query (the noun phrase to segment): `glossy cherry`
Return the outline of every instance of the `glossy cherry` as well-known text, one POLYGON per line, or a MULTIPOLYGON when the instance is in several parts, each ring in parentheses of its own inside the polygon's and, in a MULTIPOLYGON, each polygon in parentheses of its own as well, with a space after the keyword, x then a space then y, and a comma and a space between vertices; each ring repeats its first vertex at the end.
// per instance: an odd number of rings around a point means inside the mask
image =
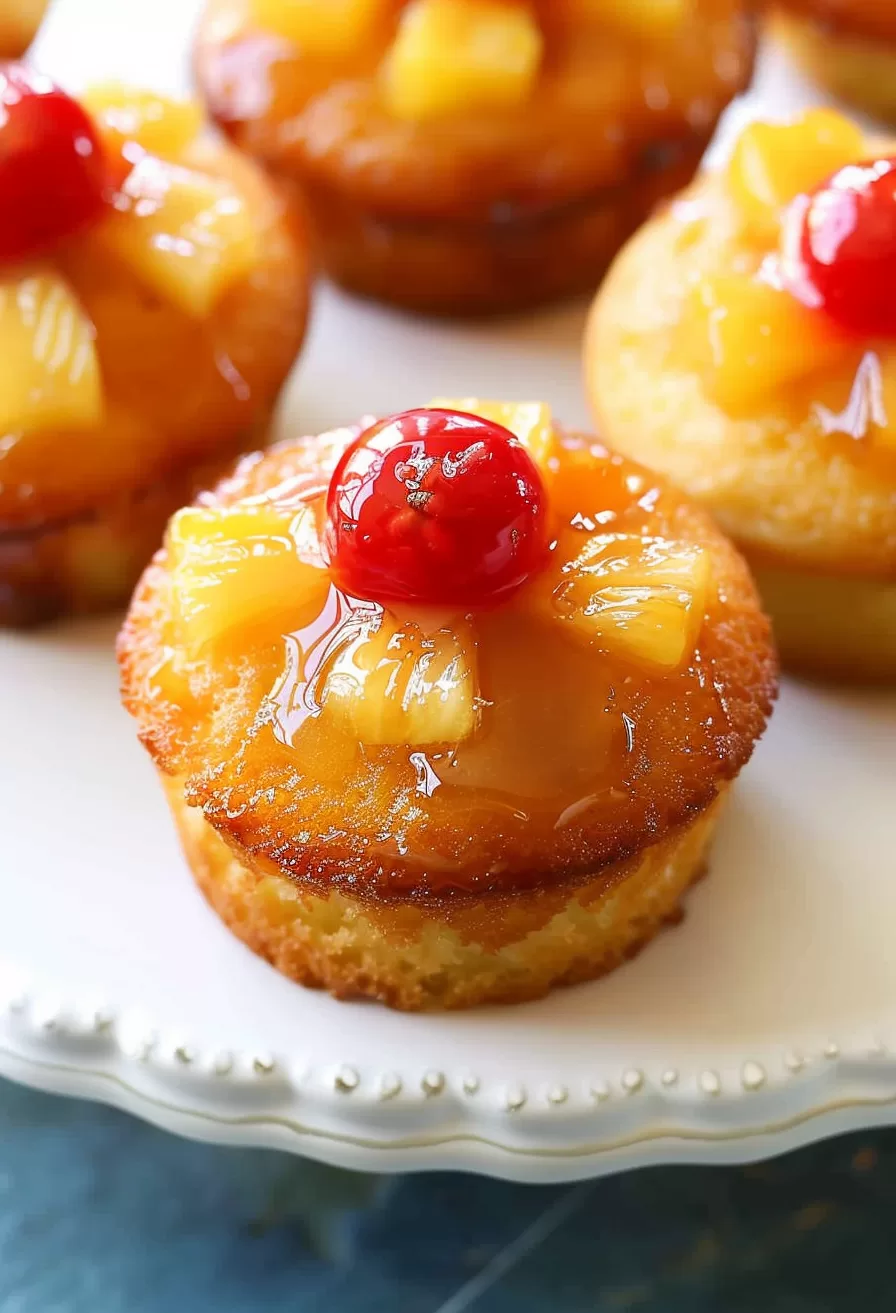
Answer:
POLYGON ((19 64, 0 64, 0 263, 17 261, 38 254, 83 226, 100 214, 107 175, 102 150, 92 121, 81 106, 48 79, 19 64))
POLYGON ((801 278, 808 291, 807 299, 823 308, 843 329, 865 336, 896 336, 896 156, 842 168, 804 201, 794 216, 799 225, 796 244, 801 278))
POLYGON ((539 470, 522 444, 505 427, 470 414, 436 409, 416 409, 382 420, 361 434, 342 456, 329 485, 326 544, 334 577, 343 589, 357 597, 383 602, 399 600, 431 605, 492 606, 506 597, 542 565, 545 554, 545 492, 539 470))

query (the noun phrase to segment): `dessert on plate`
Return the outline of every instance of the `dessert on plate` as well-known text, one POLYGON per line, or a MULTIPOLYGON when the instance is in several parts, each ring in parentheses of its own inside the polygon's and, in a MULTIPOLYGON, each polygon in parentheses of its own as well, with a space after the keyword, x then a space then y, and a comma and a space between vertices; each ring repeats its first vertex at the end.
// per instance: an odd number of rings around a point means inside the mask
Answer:
POLYGON ((586 345, 586 373, 595 413, 608 442, 670 476, 711 510, 753 565, 785 664, 818 674, 855 680, 896 680, 896 205, 896 156, 835 111, 817 108, 791 123, 753 123, 740 135, 726 169, 706 175, 646 226, 621 253, 593 306, 586 345))
POLYGON ((123 602, 159 541, 167 519, 224 460, 261 443, 269 413, 304 333, 308 275, 305 242, 266 178, 235 151, 204 133, 198 107, 115 86, 96 87, 77 102, 39 74, 16 64, 0 68, 0 389, 0 624, 19 625, 123 602))
POLYGON ((813 77, 836 93, 868 112, 892 120, 896 119, 896 7, 891 0, 773 0, 771 30, 813 77))
POLYGON ((16 58, 23 54, 36 35, 48 4, 48 0, 3 0, 0 10, 0 59, 16 58))
POLYGON ((370 996, 407 1010, 527 999, 615 967, 677 915, 682 894, 701 872, 722 799, 766 725, 777 672, 769 632, 745 564, 707 515, 661 478, 582 435, 563 432, 544 405, 450 400, 321 436, 284 442, 239 462, 233 475, 172 518, 163 547, 142 577, 119 641, 124 700, 161 775, 193 874, 212 905, 237 935, 291 978, 345 997, 370 996))
POLYGON ((725 105, 750 79, 755 37, 743 0, 332 0, 325 6, 302 0, 208 0, 196 47, 196 73, 211 113, 235 141, 301 194, 310 212, 324 266, 336 279, 357 292, 418 310, 462 314, 504 310, 592 288, 614 252, 658 200, 689 180, 725 105))

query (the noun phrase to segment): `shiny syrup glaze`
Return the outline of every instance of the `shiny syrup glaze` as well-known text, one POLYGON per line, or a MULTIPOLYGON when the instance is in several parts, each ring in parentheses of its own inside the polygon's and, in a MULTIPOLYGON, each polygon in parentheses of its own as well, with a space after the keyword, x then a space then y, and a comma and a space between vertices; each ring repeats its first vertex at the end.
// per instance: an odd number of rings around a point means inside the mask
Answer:
POLYGON ((478 608, 494 605, 522 585, 540 566, 545 553, 545 491, 540 473, 529 454, 514 435, 497 423, 462 412, 418 408, 383 421, 363 433, 344 453, 332 477, 327 500, 326 550, 333 576, 349 593, 382 601, 403 601, 421 605, 467 605, 478 608))
MULTIPOLYGON (((148 571, 122 638, 126 702, 141 721, 145 739, 165 770, 184 775, 187 798, 258 859, 299 878, 358 886, 381 896, 411 888, 439 895, 487 887, 511 889, 562 878, 636 851, 703 806, 746 759, 769 711, 775 676, 767 631, 744 567, 707 518, 638 466, 578 438, 565 441, 550 486, 550 559, 545 569, 501 606, 477 613, 406 614, 407 624, 446 624, 464 631, 475 645, 481 700, 479 726, 469 739, 424 751, 364 745, 337 729, 315 699, 315 676, 340 628, 356 619, 360 603, 329 585, 313 615, 291 631, 277 625, 192 663, 178 646, 178 626, 168 606, 165 560, 148 571), (662 676, 569 638, 562 625, 538 616, 533 589, 551 594, 560 570, 596 532, 655 535, 700 543, 712 556, 713 584, 697 646, 682 669, 662 676)), ((284 445, 249 461, 216 494, 224 502, 267 495, 321 504, 322 487, 356 429, 284 445)))
POLYGON ((0 265, 27 259, 46 250, 98 219, 111 178, 106 157, 91 119, 82 107, 49 79, 14 62, 0 68, 0 265))

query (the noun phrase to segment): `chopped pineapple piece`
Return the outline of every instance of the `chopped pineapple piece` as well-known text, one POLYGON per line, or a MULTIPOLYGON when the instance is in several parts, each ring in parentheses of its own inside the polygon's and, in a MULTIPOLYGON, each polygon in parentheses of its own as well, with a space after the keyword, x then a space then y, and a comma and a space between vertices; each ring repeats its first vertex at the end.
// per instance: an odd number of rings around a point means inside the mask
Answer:
POLYGON ((104 409, 100 372, 95 346, 95 328, 78 302, 73 291, 60 275, 50 270, 8 277, 0 281, 0 434, 53 427, 91 427, 100 421, 104 409))
POLYGON ((657 670, 672 671, 680 667, 694 649, 704 617, 710 582, 710 561, 699 545, 625 535, 600 535, 592 538, 580 556, 566 566, 552 596, 553 614, 574 628, 577 635, 605 650, 657 670))
POLYGON ((774 241, 779 229, 782 210, 797 196, 813 189, 837 169, 864 156, 864 140, 860 127, 832 109, 818 108, 808 111, 795 121, 788 123, 755 122, 746 127, 736 142, 728 166, 728 183, 749 231, 758 237, 774 241))
POLYGON ((747 413, 756 403, 792 381, 819 370, 843 357, 844 339, 823 314, 805 304, 770 277, 727 274, 702 279, 692 290, 686 303, 677 349, 689 365, 702 372, 706 393, 732 414, 747 413))
POLYGON ((200 132, 203 122, 201 110, 195 102, 170 99, 155 92, 133 90, 115 82, 107 82, 90 87, 81 97, 81 102, 95 120, 103 138, 111 150, 119 153, 126 142, 135 142, 146 151, 165 159, 176 160, 200 132))
POLYGON ((664 37, 684 20, 692 8, 691 0, 570 0, 570 10, 584 21, 593 20, 610 23, 639 36, 652 37, 664 37))
POLYGON ((503 3, 499 0, 412 0, 402 15, 398 33, 384 65, 384 85, 388 105, 396 116, 407 119, 418 119, 456 112, 511 108, 522 104, 532 92, 542 55, 542 36, 535 18, 526 5, 503 3))
POLYGON ((323 696, 327 712, 335 716, 343 728, 363 744, 421 746, 440 743, 457 743, 471 736, 476 726, 475 644, 468 624, 434 630, 424 635, 418 626, 384 613, 380 619, 363 626, 360 633, 338 654, 328 673, 323 696))
POLYGON ((535 402, 503 402, 469 398, 439 398, 428 403, 429 408, 463 411, 502 425, 513 433, 539 466, 544 467, 556 452, 557 444, 550 407, 543 403, 535 402))
POLYGON ((230 641, 236 633, 242 642, 254 632, 280 623, 286 631, 307 623, 322 606, 329 587, 328 575, 310 547, 315 541, 313 508, 306 506, 299 508, 265 502, 244 502, 228 506, 188 507, 178 512, 169 523, 166 542, 171 568, 171 588, 184 646, 192 658, 211 645, 230 641))
POLYGON ((266 33, 271 33, 289 40, 307 56, 332 57, 354 51, 364 46, 384 12, 385 0, 314 0, 250 0, 249 11, 251 25, 266 33))
POLYGON ((250 272, 258 259, 257 236, 243 198, 232 183, 146 156, 130 172, 116 201, 116 209, 97 230, 96 239, 106 244, 151 288, 191 316, 204 317, 233 283, 250 272))

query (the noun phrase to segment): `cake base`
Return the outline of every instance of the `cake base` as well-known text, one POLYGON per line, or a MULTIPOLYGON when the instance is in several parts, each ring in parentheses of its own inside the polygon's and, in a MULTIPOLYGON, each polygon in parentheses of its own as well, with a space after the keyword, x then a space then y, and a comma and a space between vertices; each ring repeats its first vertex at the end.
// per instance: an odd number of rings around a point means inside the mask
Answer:
POLYGON ((808 18, 776 13, 769 24, 773 35, 812 78, 846 101, 871 115, 896 124, 896 45, 826 25, 808 18))
POLYGON ((285 975, 302 984, 326 989, 339 998, 372 998, 402 1010, 462 1009, 480 1004, 518 1002, 544 996, 550 989, 596 978, 630 958, 667 923, 681 918, 681 896, 704 871, 708 845, 721 808, 721 796, 691 821, 634 858, 575 883, 510 894, 496 893, 435 901, 366 901, 343 890, 315 891, 280 875, 262 874, 243 864, 198 809, 185 803, 181 779, 161 777, 190 868, 206 899, 233 933, 285 975))
POLYGON ((896 581, 866 579, 861 577, 815 574, 751 562, 765 609, 771 618, 783 668, 825 679, 872 683, 896 683, 896 581))
POLYGON ((700 131, 685 138, 656 143, 646 149, 631 178, 587 196, 533 213, 510 211, 486 222, 401 219, 363 209, 350 193, 306 182, 302 189, 324 268, 340 285, 357 294, 419 312, 441 315, 485 315, 512 311, 549 302, 574 293, 593 290, 621 246, 660 200, 686 185, 695 172, 712 133, 700 131))
POLYGON ((0 527, 0 627, 29 628, 64 616, 95 613, 121 606, 127 601, 144 567, 160 544, 169 517, 182 506, 190 502, 199 490, 215 482, 225 468, 243 451, 259 444, 259 434, 255 432, 223 450, 214 462, 189 463, 148 488, 117 494, 86 514, 25 529, 0 527))

